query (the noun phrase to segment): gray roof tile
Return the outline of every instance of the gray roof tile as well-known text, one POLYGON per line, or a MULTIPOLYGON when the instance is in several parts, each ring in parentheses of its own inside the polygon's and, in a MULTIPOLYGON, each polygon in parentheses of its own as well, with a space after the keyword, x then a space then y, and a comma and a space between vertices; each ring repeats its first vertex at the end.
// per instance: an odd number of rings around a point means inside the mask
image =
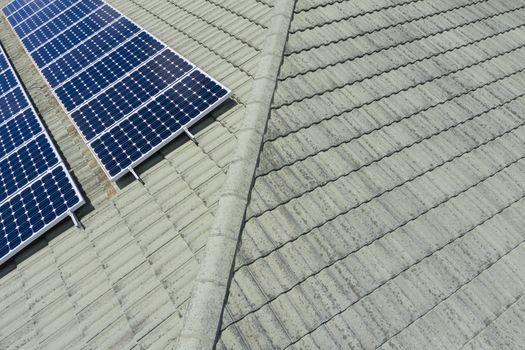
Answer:
POLYGON ((297 3, 269 121, 241 237, 221 330, 220 348, 338 348, 457 348, 479 341, 474 348, 494 347, 505 335, 492 333, 497 341, 479 335, 500 326, 509 332, 508 348, 519 348, 523 341, 511 328, 498 323, 500 315, 517 309, 524 286, 514 271, 524 266, 509 261, 520 254, 523 235, 519 232, 524 191, 522 140, 525 136, 523 116, 523 3, 446 1, 437 4, 422 0, 389 2, 313 1, 297 3))

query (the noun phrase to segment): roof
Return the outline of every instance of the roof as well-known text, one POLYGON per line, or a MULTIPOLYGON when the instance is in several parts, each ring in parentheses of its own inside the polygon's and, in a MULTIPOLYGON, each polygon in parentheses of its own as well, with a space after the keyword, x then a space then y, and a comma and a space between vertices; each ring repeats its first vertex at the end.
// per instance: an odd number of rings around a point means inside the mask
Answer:
POLYGON ((221 326, 219 348, 268 349, 351 349, 395 349, 524 348, 525 308, 524 184, 525 155, 524 40, 525 2, 470 1, 340 1, 334 2, 298 1, 295 8, 245 220, 221 326))
POLYGON ((195 277, 230 159, 253 79, 264 31, 269 19, 270 6, 253 1, 213 1, 111 1, 117 8, 234 91, 234 100, 215 111, 192 129, 199 142, 198 146, 183 136, 171 143, 137 169, 145 184, 129 181, 115 185, 109 182, 67 116, 60 108, 4 19, 0 17, 0 39, 55 141, 90 203, 79 213, 84 229, 80 231, 67 222, 52 230, 0 269, 0 307, 3 315, 0 321, 0 348, 54 349, 63 348, 165 348, 174 342, 181 327, 195 277))
POLYGON ((109 183, 65 114, 59 108, 4 21, 0 18, 0 39, 91 205, 80 214, 85 229, 79 231, 66 222, 48 233, 0 269, 0 348, 37 348, 202 349, 292 349, 372 348, 393 349, 520 349, 524 347, 525 301, 525 216, 525 109, 525 2, 493 0, 397 1, 301 0, 243 1, 113 0, 115 6, 234 91, 234 99, 193 128, 200 145, 178 138, 138 169, 145 182, 109 183))

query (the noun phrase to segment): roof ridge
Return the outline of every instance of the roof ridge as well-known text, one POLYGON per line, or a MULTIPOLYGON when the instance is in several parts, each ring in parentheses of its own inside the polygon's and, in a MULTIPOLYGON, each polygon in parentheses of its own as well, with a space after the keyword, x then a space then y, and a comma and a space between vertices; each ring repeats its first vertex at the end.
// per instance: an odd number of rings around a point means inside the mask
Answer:
POLYGON ((251 99, 246 108, 245 117, 242 128, 236 134, 238 138, 236 150, 231 162, 219 201, 214 224, 207 242, 205 251, 194 286, 182 329, 175 347, 183 350, 212 349, 216 345, 224 306, 233 270, 233 265, 248 203, 260 154, 275 89, 296 1, 292 0, 279 0, 272 10, 273 15, 262 51, 252 89, 251 99))

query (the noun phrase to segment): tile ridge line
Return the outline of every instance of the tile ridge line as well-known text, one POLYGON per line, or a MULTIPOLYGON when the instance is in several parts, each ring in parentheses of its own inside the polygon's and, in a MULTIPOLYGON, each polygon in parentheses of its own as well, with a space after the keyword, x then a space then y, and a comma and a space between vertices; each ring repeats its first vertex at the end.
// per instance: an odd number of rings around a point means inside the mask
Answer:
POLYGON ((233 272, 233 267, 238 244, 261 150, 279 72, 284 55, 284 51, 295 6, 296 0, 277 0, 272 12, 272 20, 265 34, 266 38, 260 57, 252 88, 252 96, 246 107, 245 116, 241 129, 237 133, 237 145, 221 193, 213 225, 192 291, 181 332, 175 345, 176 349, 192 350, 213 349, 220 335, 219 331, 230 282, 233 272))

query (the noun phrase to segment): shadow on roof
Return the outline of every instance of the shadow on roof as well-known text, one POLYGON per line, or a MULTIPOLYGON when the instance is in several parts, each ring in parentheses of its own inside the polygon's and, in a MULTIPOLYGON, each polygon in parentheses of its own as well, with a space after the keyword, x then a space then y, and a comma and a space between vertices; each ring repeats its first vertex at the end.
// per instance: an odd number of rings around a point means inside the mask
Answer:
MULTIPOLYGON (((135 168, 134 169, 138 176, 141 178, 146 171, 165 159, 164 154, 169 154, 184 145, 188 142, 192 142, 188 136, 184 135, 180 135, 166 145, 144 161, 135 168)), ((189 128, 191 133, 198 139, 199 133, 204 131, 222 115, 237 105, 237 103, 234 99, 229 98, 214 110, 194 125, 189 128)), ((124 188, 136 180, 131 173, 128 173, 115 182, 119 190, 124 188)))

